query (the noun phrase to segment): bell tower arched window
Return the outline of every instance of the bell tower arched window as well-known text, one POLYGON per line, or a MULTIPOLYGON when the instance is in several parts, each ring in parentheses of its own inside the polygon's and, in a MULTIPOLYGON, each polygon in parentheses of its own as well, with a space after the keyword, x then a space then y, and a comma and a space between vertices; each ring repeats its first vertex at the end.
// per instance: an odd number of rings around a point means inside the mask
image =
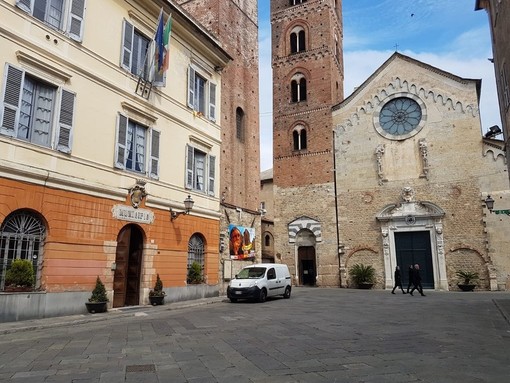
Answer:
POLYGON ((244 129, 245 121, 245 117, 243 109, 241 107, 237 107, 236 110, 236 137, 242 142, 244 142, 245 132, 244 133, 245 127, 244 129))
POLYGON ((294 151, 298 151, 303 150, 307 148, 307 138, 306 131, 305 127, 304 127, 300 125, 294 128, 293 133, 293 147, 294 151))
POLYGON ((291 81, 291 98, 292 102, 296 102, 305 101, 307 93, 306 92, 306 79, 303 74, 299 73, 295 75, 294 75, 291 81))
POLYGON ((296 53, 298 53, 306 50, 306 41, 305 32, 303 28, 301 27, 295 27, 292 31, 290 35, 290 42, 291 54, 296 53))

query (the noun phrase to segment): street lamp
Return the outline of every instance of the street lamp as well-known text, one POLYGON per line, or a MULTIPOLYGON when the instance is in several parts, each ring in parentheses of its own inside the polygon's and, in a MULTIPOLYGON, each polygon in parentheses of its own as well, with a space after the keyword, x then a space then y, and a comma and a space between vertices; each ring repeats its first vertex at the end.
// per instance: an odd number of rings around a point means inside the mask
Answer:
POLYGON ((188 197, 184 200, 184 204, 185 210, 183 211, 174 211, 171 207, 170 209, 171 217, 171 221, 175 220, 176 219, 181 215, 187 215, 192 209, 194 204, 194 200, 192 199, 190 195, 188 195, 188 197))
POLYGON ((485 203, 490 213, 501 214, 505 214, 510 216, 510 209, 506 209, 498 210, 493 209, 495 200, 489 195, 488 195, 485 200, 485 203))

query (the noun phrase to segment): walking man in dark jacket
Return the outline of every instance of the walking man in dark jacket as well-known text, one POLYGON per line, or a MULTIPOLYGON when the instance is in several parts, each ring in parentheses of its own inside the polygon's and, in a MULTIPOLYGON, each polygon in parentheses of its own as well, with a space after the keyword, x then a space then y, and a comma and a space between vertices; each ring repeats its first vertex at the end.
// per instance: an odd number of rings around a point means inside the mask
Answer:
POLYGON ((426 295, 423 292, 423 290, 421 282, 421 277, 419 269, 419 264, 415 264, 414 267, 414 274, 413 283, 414 285, 410 293, 411 295, 412 296, 415 289, 419 291, 422 297, 426 295))
POLYGON ((394 290, 398 287, 401 289, 403 294, 407 294, 406 293, 403 289, 401 278, 400 266, 396 266, 394 274, 394 286, 391 292, 393 294, 395 294, 394 290))
POLYGON ((410 290, 411 286, 414 286, 414 270, 413 265, 409 265, 408 274, 408 280, 407 293, 410 293, 410 290))

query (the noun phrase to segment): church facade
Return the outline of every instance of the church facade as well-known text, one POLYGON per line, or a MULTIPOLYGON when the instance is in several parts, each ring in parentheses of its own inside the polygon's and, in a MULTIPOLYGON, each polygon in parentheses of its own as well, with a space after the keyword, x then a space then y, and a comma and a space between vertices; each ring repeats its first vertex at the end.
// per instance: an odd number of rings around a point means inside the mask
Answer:
POLYGON ((333 107, 337 195, 341 282, 342 287, 352 287, 348 271, 355 264, 372 265, 376 270, 376 288, 391 288, 393 284, 393 270, 399 265, 406 285, 408 265, 420 264, 424 288, 440 290, 458 290, 457 271, 477 272, 480 276, 479 289, 502 290, 509 288, 510 262, 508 257, 510 221, 507 216, 492 214, 485 205, 485 199, 490 195, 501 205, 510 204, 508 180, 503 142, 482 137, 479 109, 480 80, 464 79, 396 52, 361 86, 343 102, 333 107))

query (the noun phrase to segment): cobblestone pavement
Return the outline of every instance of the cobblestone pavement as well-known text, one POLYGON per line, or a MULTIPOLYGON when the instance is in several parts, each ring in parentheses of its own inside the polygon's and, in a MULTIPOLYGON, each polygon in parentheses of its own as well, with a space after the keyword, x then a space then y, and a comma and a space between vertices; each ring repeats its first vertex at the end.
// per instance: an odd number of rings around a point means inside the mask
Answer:
POLYGON ((0 324, 0 382, 32 383, 47 382, 93 382, 108 383, 127 382, 260 383, 307 382, 348 383, 422 382, 433 383, 510 382, 510 294, 501 292, 442 292, 426 291, 427 297, 394 294, 387 291, 341 289, 294 288, 291 300, 274 299, 264 303, 230 303, 223 298, 209 300, 206 306, 203 301, 187 304, 169 304, 155 308, 147 306, 124 310, 113 310, 109 313, 0 324))

